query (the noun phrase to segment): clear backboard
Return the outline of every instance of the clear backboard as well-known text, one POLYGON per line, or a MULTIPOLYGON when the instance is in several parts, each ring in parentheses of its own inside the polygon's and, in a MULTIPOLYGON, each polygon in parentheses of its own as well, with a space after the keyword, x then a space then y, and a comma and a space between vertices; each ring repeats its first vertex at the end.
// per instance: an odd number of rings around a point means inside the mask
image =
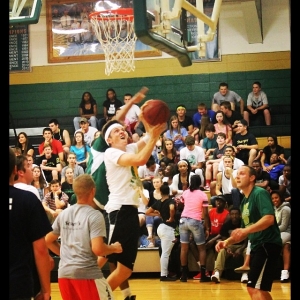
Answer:
POLYGON ((145 44, 152 46, 177 58, 183 67, 192 65, 193 61, 204 59, 211 59, 218 58, 218 41, 216 32, 222 0, 133 0, 135 33, 140 40, 145 44))
POLYGON ((35 24, 38 23, 42 6, 42 0, 9 0, 9 25, 31 24, 35 24))

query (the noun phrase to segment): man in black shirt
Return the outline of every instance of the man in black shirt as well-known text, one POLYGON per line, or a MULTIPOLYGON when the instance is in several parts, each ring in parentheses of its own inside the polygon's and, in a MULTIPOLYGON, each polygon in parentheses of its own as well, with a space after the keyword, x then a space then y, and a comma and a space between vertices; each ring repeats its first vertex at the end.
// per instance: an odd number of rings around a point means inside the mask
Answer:
POLYGON ((236 133, 238 128, 237 123, 242 119, 243 119, 242 115, 238 112, 231 109, 231 105, 229 101, 225 101, 220 104, 220 110, 224 113, 226 118, 230 124, 231 124, 233 133, 236 133))

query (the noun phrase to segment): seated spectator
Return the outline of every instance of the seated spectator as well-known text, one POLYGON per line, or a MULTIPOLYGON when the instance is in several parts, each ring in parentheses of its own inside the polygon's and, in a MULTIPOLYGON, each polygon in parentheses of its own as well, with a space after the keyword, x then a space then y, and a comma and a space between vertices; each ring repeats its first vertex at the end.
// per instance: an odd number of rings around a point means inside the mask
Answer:
POLYGON ((76 154, 73 152, 69 152, 67 156, 67 161, 68 165, 62 169, 61 174, 61 182, 62 184, 65 180, 66 175, 65 177, 66 170, 68 167, 72 168, 73 172, 73 177, 75 178, 78 176, 82 174, 84 174, 84 170, 82 166, 78 164, 76 158, 76 154))
POLYGON ((225 115, 225 119, 227 119, 231 125, 233 133, 233 137, 238 130, 237 122, 238 123, 242 118, 243 120, 243 115, 241 115, 238 111, 232 110, 231 105, 229 101, 223 101, 220 105, 220 110, 223 111, 224 115, 225 115))
POLYGON ((220 110, 219 109, 216 113, 216 117, 217 123, 214 124, 215 130, 215 134, 218 134, 219 132, 223 132, 226 136, 225 144, 232 144, 232 132, 231 125, 227 119, 226 118, 224 113, 220 110))
POLYGON ((22 151, 20 147, 13 147, 11 148, 12 150, 15 155, 15 156, 19 156, 22 155, 22 151))
POLYGON ((134 142, 136 142, 142 137, 146 134, 146 131, 144 126, 142 122, 140 120, 137 124, 137 126, 135 128, 135 132, 132 136, 133 143, 134 142))
POLYGON ((241 115, 243 115, 244 109, 244 100, 235 92, 228 89, 228 84, 225 82, 221 82, 219 85, 219 91, 214 94, 212 99, 212 103, 211 110, 216 111, 220 110, 220 107, 223 102, 227 101, 229 102, 231 106, 231 110, 234 111, 236 110, 236 104, 239 103, 240 105, 240 111, 241 115))
POLYGON ((208 213, 208 196, 202 191, 200 189, 201 180, 199 175, 192 175, 191 180, 190 187, 182 193, 181 201, 184 205, 179 224, 179 228, 181 248, 180 258, 181 264, 181 273, 180 282, 187 282, 188 276, 188 254, 190 239, 190 234, 192 234, 194 241, 197 246, 199 255, 197 261, 200 261, 200 269, 201 277, 200 282, 205 282, 210 281, 210 278, 206 276, 206 252, 205 241, 209 234, 210 229, 208 213))
POLYGON ((91 127, 89 124, 87 119, 85 118, 81 118, 80 121, 80 129, 76 130, 74 134, 74 137, 77 132, 82 132, 84 135, 84 141, 90 148, 92 143, 92 142, 94 139, 95 133, 98 131, 97 128, 91 127))
POLYGON ((236 155, 237 158, 241 159, 244 163, 245 164, 251 166, 253 161, 257 155, 258 143, 255 136, 250 132, 248 130, 248 122, 243 119, 239 121, 238 126, 238 130, 236 134, 234 135, 233 140, 233 145, 235 149, 236 155))
MULTIPOLYGON (((57 119, 51 119, 49 122, 49 128, 51 128, 53 134, 53 138, 60 141, 62 143, 63 149, 65 156, 69 153, 69 151, 71 144, 71 140, 70 135, 67 129, 62 129, 59 127, 59 123, 57 119)), ((64 159, 65 161, 67 160, 65 159, 64 159)))
POLYGON ((217 122, 215 116, 216 115, 215 111, 208 109, 205 103, 200 103, 199 105, 198 103, 197 111, 193 116, 194 127, 199 128, 201 128, 201 119, 203 115, 209 116, 208 117, 208 122, 214 124, 217 122))
POLYGON ((75 130, 76 131, 80 129, 80 123, 82 118, 85 118, 90 125, 94 128, 98 129, 98 121, 97 116, 98 112, 96 100, 93 97, 91 93, 86 91, 82 94, 81 101, 79 105, 79 115, 78 117, 74 117, 73 121, 75 130))
POLYGON ((284 154, 284 147, 278 145, 278 140, 276 135, 272 134, 267 137, 267 139, 268 145, 264 147, 261 156, 261 162, 264 170, 266 170, 265 163, 270 164, 270 158, 272 153, 276 153, 279 156, 283 163, 285 163, 284 154))
POLYGON ((221 159, 225 152, 226 144, 225 145, 226 135, 222 132, 221 132, 217 134, 217 144, 218 144, 217 148, 213 151, 213 155, 212 159, 208 159, 206 162, 205 175, 206 183, 204 189, 206 190, 210 190, 210 184, 212 180, 216 182, 216 178, 218 171, 218 166, 221 160, 221 159))
POLYGON ((61 184, 59 180, 55 179, 50 182, 50 191, 52 192, 47 193, 43 199, 42 198, 42 203, 47 214, 47 216, 51 224, 52 224, 59 213, 68 206, 68 198, 67 194, 61 191, 61 184))
POLYGON ((261 83, 257 81, 255 81, 252 85, 252 90, 253 91, 248 94, 247 102, 247 106, 243 114, 243 118, 247 121, 249 125, 253 123, 258 125, 259 118, 264 117, 265 123, 267 125, 271 125, 271 118, 268 101, 267 96, 261 89, 261 83))
POLYGON ((116 112, 118 108, 123 106, 123 103, 117 97, 115 90, 111 88, 108 88, 106 92, 106 99, 103 103, 102 105, 103 107, 103 117, 99 122, 99 130, 102 131, 103 126, 110 120, 116 115, 116 112))
POLYGON ((40 144, 39 145, 38 152, 39 150, 39 155, 42 156, 45 154, 44 151, 44 144, 50 144, 52 149, 52 154, 54 155, 58 155, 59 159, 60 159, 60 163, 63 167, 66 165, 64 159, 64 151, 61 142, 53 138, 52 132, 51 128, 47 127, 43 129, 43 135, 44 141, 40 144))
POLYGON ((72 200, 71 199, 74 193, 73 187, 73 183, 74 177, 73 168, 69 166, 66 166, 65 173, 65 179, 63 183, 61 185, 61 191, 68 195, 68 200, 72 200))
POLYGON ((172 184, 174 175, 178 173, 177 166, 177 164, 171 163, 169 163, 166 167, 163 173, 165 173, 162 175, 164 175, 162 179, 163 182, 167 182, 170 187, 172 184))
POLYGON ((20 148, 21 150, 21 154, 27 155, 27 154, 32 156, 33 158, 35 153, 34 150, 34 148, 30 141, 29 140, 28 135, 24 132, 20 132, 18 135, 18 141, 16 147, 20 148))
MULTIPOLYGON (((242 256, 245 258, 246 254, 247 240, 247 238, 242 241, 233 245, 228 246, 226 249, 222 249, 217 255, 214 268, 214 272, 210 280, 216 283, 220 283, 220 279, 225 268, 226 259, 230 257, 236 258, 242 256)), ((237 207, 232 207, 229 212, 230 219, 225 222, 222 226, 220 231, 221 239, 225 240, 230 237, 231 232, 235 229, 241 227, 241 210, 237 207)))
POLYGON ((37 189, 33 186, 31 184, 33 178, 33 174, 31 168, 28 163, 27 158, 25 155, 21 155, 16 157, 16 166, 17 172, 14 179, 14 187, 29 191, 36 195, 37 198, 41 201, 40 195, 37 189))
POLYGON ((191 167, 191 171, 200 176, 201 182, 200 184, 203 188, 204 184, 204 175, 205 157, 204 150, 199 146, 195 145, 195 139, 192 135, 188 135, 185 140, 186 146, 180 150, 180 160, 187 159, 189 162, 191 167))
POLYGON ((289 274, 291 257, 291 210, 289 202, 285 202, 282 193, 277 190, 273 190, 271 193, 271 197, 273 205, 274 205, 275 213, 276 220, 280 230, 283 248, 282 256, 283 258, 283 269, 281 272, 281 276, 280 281, 283 283, 289 281, 289 274))
MULTIPOLYGON (((135 104, 133 104, 129 110, 126 115, 126 119, 128 119, 129 123, 130 131, 132 134, 135 133, 135 129, 139 121, 139 116, 141 111, 139 106, 135 104)), ((128 93, 126 93, 123 98, 125 104, 132 98, 132 94, 128 93)), ((125 107, 123 106, 119 107, 121 108, 125 107)))
POLYGON ((183 159, 178 162, 177 167, 178 173, 173 176, 172 186, 171 184, 170 189, 170 190, 172 194, 175 198, 179 199, 183 192, 184 191, 188 188, 190 184, 190 180, 192 175, 195 175, 195 173, 191 171, 191 166, 188 160, 187 159, 183 159))
POLYGON ((205 154, 205 158, 206 160, 210 158, 212 158, 212 154, 215 149, 216 149, 218 145, 216 139, 217 141, 217 134, 215 134, 215 129, 214 124, 211 124, 211 123, 207 125, 205 129, 205 138, 201 140, 199 145, 204 149, 205 154))
POLYGON ((283 175, 280 176, 278 181, 280 193, 281 191, 284 195, 284 197, 285 201, 290 203, 291 206, 291 165, 285 165, 283 169, 283 175))
POLYGON ((159 163, 159 175, 162 179, 164 176, 164 172, 166 168, 169 164, 169 163, 173 162, 169 159, 170 158, 164 157, 159 161, 158 165, 159 163))
MULTIPOLYGON (((149 200, 149 191, 143 188, 139 187, 139 202, 138 211, 139 223, 140 227, 143 227, 146 223, 146 218, 145 213, 148 206, 149 200)), ((154 245, 153 246, 154 248, 154 245)))
POLYGON ((276 153, 273 153, 271 156, 270 160, 270 164, 265 163, 265 169, 270 175, 270 181, 269 185, 271 190, 277 190, 279 187, 278 182, 279 178, 283 173, 283 169, 285 165, 281 163, 281 161, 276 153))
POLYGON ((162 150, 160 154, 162 158, 167 158, 171 161, 170 162, 177 164, 179 160, 179 151, 177 151, 174 145, 174 141, 173 140, 168 138, 164 138, 162 142, 162 150))
POLYGON ((165 139, 170 139, 174 142, 174 146, 178 152, 179 151, 184 147, 185 147, 185 139, 188 134, 186 128, 180 126, 178 119, 179 118, 175 115, 172 115, 169 121, 169 127, 167 131, 163 134, 165 139))
MULTIPOLYGON (((238 171, 233 169, 233 165, 234 157, 225 155, 222 158, 222 159, 224 166, 224 171, 220 172, 217 175, 216 186, 216 195, 223 195, 225 198, 227 203, 227 207, 229 208, 233 206, 234 207, 239 208, 242 197, 242 195, 240 192, 237 188, 235 179, 238 171)), ((212 196, 210 200, 213 207, 215 207, 215 200, 216 196, 212 196)))
POLYGON ((155 178, 153 177, 160 175, 158 173, 160 165, 155 162, 155 161, 154 157, 151 155, 146 164, 138 167, 138 175, 145 189, 147 189, 150 193, 153 189, 152 179, 155 178))
POLYGON ((89 157, 90 149, 90 147, 85 141, 83 132, 79 131, 75 133, 74 136, 72 144, 69 151, 75 153, 76 157, 76 164, 77 164, 83 168, 85 171, 89 157))
POLYGON ((46 180, 40 167, 40 166, 35 165, 32 169, 33 178, 31 182, 31 185, 35 187, 38 191, 40 196, 40 200, 42 200, 46 194, 50 191, 49 188, 49 186, 46 180))
POLYGON ((189 135, 193 135, 192 134, 194 130, 193 120, 191 116, 186 115, 186 109, 185 105, 181 104, 176 107, 176 114, 178 118, 179 124, 182 127, 186 128, 187 131, 189 135))
POLYGON ((206 137, 205 132, 206 127, 210 124, 213 124, 210 122, 210 118, 208 114, 203 114, 201 118, 200 125, 197 129, 196 126, 192 134, 195 138, 196 145, 200 145, 203 143, 203 139, 206 137))
POLYGON ((62 167, 60 162, 60 158, 55 154, 53 154, 51 144, 50 144, 45 143, 44 146, 43 152, 44 154, 40 156, 37 160, 37 165, 39 165, 44 175, 47 182, 48 183, 55 179, 57 180, 60 179, 62 167))
POLYGON ((33 156, 29 155, 26 155, 28 163, 33 171, 33 167, 37 166, 34 162, 33 156))
POLYGON ((162 198, 156 202, 150 207, 146 211, 146 215, 151 216, 158 216, 162 218, 162 221, 158 227, 157 233, 161 241, 161 250, 162 252, 160 258, 160 281, 176 281, 178 277, 168 277, 168 271, 169 259, 173 246, 174 248, 175 232, 176 223, 175 220, 175 205, 174 201, 170 196, 170 189, 167 183, 163 183, 160 189, 162 198))
POLYGON ((252 164, 252 169, 253 167, 256 171, 256 179, 255 186, 258 186, 270 191, 270 179, 271 181, 270 175, 269 173, 263 170, 260 160, 254 160, 252 164))

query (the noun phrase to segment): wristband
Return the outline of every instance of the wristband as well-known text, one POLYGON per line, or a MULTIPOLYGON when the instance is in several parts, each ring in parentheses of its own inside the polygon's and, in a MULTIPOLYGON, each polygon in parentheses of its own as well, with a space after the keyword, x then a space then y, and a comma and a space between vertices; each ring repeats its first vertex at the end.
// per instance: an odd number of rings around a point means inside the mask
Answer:
POLYGON ((150 139, 150 136, 147 132, 144 137, 141 139, 146 143, 148 143, 150 139))

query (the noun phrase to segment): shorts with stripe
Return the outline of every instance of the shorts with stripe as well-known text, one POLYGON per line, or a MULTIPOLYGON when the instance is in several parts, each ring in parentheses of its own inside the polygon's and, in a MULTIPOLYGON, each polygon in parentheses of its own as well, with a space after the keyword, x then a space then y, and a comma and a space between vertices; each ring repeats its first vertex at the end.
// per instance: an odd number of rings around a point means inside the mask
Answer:
POLYGON ((109 244, 116 242, 120 242, 123 250, 122 253, 114 253, 107 256, 109 262, 116 264, 118 262, 130 269, 133 270, 133 269, 137 254, 138 244, 140 233, 139 221, 138 216, 138 211, 136 207, 131 205, 122 205, 120 210, 113 211, 110 213, 108 215, 110 225, 109 234, 109 244))
POLYGON ((67 300, 71 299, 74 300, 114 300, 113 292, 112 292, 111 288, 104 277, 103 278, 93 279, 76 279, 62 278, 58 278, 58 283, 62 299, 67 300))

